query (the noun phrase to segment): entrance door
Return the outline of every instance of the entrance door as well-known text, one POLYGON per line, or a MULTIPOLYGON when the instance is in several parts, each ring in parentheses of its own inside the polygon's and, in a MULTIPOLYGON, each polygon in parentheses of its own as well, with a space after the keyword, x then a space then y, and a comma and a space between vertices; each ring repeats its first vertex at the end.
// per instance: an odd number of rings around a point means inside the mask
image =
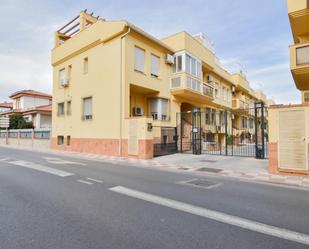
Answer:
POLYGON ((284 110, 279 112, 279 168, 283 169, 306 170, 307 168, 307 152, 306 129, 306 115, 304 110, 284 110))

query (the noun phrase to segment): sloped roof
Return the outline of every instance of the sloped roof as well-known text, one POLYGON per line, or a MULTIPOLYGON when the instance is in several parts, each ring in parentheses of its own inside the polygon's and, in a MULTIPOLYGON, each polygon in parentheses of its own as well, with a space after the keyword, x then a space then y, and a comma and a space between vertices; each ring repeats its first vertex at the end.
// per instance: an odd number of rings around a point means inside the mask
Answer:
POLYGON ((23 96, 36 96, 46 98, 50 98, 51 100, 52 96, 52 95, 45 93, 34 90, 30 90, 32 89, 28 90, 24 90, 18 91, 9 96, 9 97, 13 99, 23 96))
POLYGON ((4 103, 0 103, 0 107, 4 107, 13 108, 13 103, 11 102, 2 102, 4 103))

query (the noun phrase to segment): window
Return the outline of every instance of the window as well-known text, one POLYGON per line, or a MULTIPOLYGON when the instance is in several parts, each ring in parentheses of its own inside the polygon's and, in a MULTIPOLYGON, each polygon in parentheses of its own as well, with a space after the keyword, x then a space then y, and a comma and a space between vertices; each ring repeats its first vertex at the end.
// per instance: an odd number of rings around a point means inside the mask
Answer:
POLYGON ((201 63, 194 58, 187 54, 186 55, 186 72, 190 74, 199 78, 201 78, 202 72, 202 70, 201 63))
POLYGON ((181 55, 179 55, 175 58, 177 58, 176 61, 177 66, 175 67, 177 68, 176 72, 181 72, 182 70, 182 60, 183 56, 181 55))
POLYGON ((63 69, 59 70, 59 80, 60 86, 61 86, 65 85, 66 81, 66 72, 64 67, 63 69))
POLYGON ((70 146, 71 136, 67 136, 67 146, 70 146))
POLYGON ((231 90, 229 89, 227 89, 227 101, 230 102, 231 102, 231 90))
POLYGON ((92 111, 92 97, 88 97, 83 99, 83 117, 82 115, 83 120, 91 120, 93 118, 92 111))
POLYGON ((222 87, 222 97, 225 102, 226 100, 226 89, 223 85, 222 87))
POLYGON ((249 121, 249 128, 252 129, 253 129, 254 125, 254 119, 250 118, 249 121))
POLYGON ((88 63, 89 65, 88 61, 88 57, 86 57, 85 59, 84 57, 83 66, 83 73, 86 74, 88 73, 88 63))
POLYGON ((169 101, 166 99, 156 98, 158 99, 150 99, 149 102, 149 109, 152 116, 154 120, 158 120, 162 121, 169 120, 169 101))
POLYGON ((206 124, 209 125, 214 125, 215 123, 215 118, 216 110, 214 109, 206 108, 206 124))
POLYGON ((65 109, 64 106, 64 102, 60 103, 58 103, 58 107, 57 114, 59 116, 63 116, 65 112, 64 109, 65 109))
POLYGON ((214 114, 214 110, 210 109, 211 108, 206 108, 206 114, 205 112, 206 120, 206 124, 209 125, 213 124, 214 119, 214 115, 212 114, 214 114))
POLYGON ((68 116, 71 115, 71 101, 67 101, 67 114, 68 116))
POLYGON ((159 57, 152 54, 151 57, 151 76, 158 77, 159 75, 160 59, 159 57))
POLYGON ((145 51, 143 49, 136 47, 135 48, 135 60, 134 69, 141 72, 144 72, 145 54, 145 51))
POLYGON ((58 136, 57 139, 57 144, 59 145, 63 145, 64 143, 64 136, 58 136))
POLYGON ((215 82, 214 84, 215 98, 218 98, 219 96, 219 84, 215 82))
POLYGON ((68 68, 68 80, 72 79, 71 78, 72 69, 72 65, 69 65, 68 68))
POLYGON ((247 118, 246 117, 242 117, 242 128, 247 128, 248 127, 247 118))

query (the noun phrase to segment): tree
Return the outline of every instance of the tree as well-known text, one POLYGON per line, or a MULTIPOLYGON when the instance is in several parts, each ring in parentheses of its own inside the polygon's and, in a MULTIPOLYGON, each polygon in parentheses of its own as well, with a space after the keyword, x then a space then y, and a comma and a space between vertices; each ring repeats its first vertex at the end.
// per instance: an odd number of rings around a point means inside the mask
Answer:
POLYGON ((30 121, 26 121, 21 114, 15 114, 10 117, 10 125, 9 129, 32 129, 33 127, 33 123, 30 121))

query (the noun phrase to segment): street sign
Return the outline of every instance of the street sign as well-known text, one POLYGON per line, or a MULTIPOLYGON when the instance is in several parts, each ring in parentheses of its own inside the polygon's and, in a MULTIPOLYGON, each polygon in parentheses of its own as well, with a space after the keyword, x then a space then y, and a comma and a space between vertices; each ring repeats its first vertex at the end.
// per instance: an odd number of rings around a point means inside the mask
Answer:
POLYGON ((8 128, 10 124, 10 119, 7 117, 0 117, 0 128, 8 128))

